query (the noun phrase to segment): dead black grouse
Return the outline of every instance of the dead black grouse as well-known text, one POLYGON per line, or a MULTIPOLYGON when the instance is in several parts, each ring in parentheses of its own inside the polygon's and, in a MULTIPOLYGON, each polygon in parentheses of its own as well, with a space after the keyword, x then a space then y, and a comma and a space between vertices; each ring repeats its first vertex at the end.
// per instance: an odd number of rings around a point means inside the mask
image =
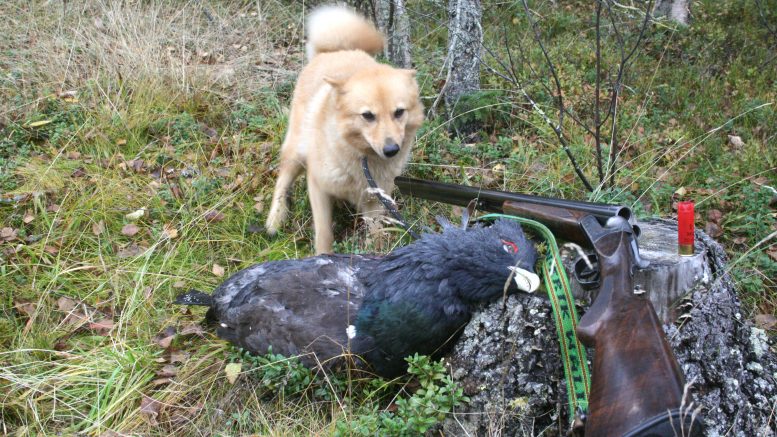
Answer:
POLYGON ((405 357, 415 353, 436 356, 470 319, 473 306, 479 302, 492 300, 502 295, 504 289, 534 291, 540 280, 534 272, 537 252, 516 221, 501 219, 487 227, 477 226, 466 229, 446 225, 441 233, 425 233, 420 239, 385 256, 330 254, 295 260, 272 261, 252 266, 232 275, 210 295, 193 290, 178 297, 175 303, 210 306, 206 318, 218 324, 217 335, 251 352, 263 354, 272 346, 272 351, 287 356, 299 356, 303 364, 311 367, 319 364, 330 367, 349 354, 369 363, 377 375, 392 377, 406 372, 405 357))

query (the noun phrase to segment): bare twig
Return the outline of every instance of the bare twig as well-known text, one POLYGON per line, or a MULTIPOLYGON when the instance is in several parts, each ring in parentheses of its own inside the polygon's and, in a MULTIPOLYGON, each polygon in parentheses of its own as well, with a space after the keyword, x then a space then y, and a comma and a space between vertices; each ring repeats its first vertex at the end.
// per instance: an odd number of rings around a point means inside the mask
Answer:
POLYGON ((601 185, 604 181, 602 160, 601 139, 600 104, 601 66, 601 22, 602 0, 597 0, 596 16, 595 20, 596 38, 596 71, 594 101, 594 136, 596 151, 598 180, 601 185))
POLYGON ((545 120, 552 128, 564 150, 570 160, 577 175, 588 191, 594 191, 592 186, 580 168, 562 132, 563 122, 565 111, 561 85, 554 65, 544 45, 538 28, 535 21, 531 17, 532 13, 526 0, 522 1, 526 15, 534 34, 536 40, 542 52, 555 83, 558 109, 558 123, 555 125, 521 86, 520 89, 532 106, 545 120))
POLYGON ((615 169, 615 164, 618 150, 617 131, 617 110, 618 98, 621 90, 623 77, 626 68, 639 47, 644 37, 650 21, 653 1, 649 0, 645 12, 645 16, 636 41, 628 54, 624 56, 624 46, 620 45, 621 59, 618 68, 617 76, 613 85, 611 96, 610 109, 611 126, 610 147, 607 174, 606 178, 609 186, 614 185, 615 169))

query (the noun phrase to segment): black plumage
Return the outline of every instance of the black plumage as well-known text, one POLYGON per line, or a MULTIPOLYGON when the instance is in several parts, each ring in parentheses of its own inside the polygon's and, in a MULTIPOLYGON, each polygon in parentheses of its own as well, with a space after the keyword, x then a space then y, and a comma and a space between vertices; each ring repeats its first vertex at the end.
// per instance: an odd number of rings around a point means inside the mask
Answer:
POLYGON ((538 254, 516 221, 498 220, 488 227, 476 226, 465 230, 447 225, 441 233, 424 233, 420 239, 385 256, 363 255, 322 255, 299 260, 273 261, 255 265, 236 273, 217 288, 211 296, 195 291, 179 296, 175 303, 209 305, 207 318, 218 323, 217 335, 249 351, 264 354, 271 345, 273 352, 289 356, 301 355, 302 364, 331 366, 349 354, 360 357, 357 364, 369 363, 378 375, 395 376, 406 371, 405 357, 417 353, 437 356, 470 319, 472 308, 478 302, 492 300, 502 295, 505 289, 534 291, 539 281, 533 269, 538 254))

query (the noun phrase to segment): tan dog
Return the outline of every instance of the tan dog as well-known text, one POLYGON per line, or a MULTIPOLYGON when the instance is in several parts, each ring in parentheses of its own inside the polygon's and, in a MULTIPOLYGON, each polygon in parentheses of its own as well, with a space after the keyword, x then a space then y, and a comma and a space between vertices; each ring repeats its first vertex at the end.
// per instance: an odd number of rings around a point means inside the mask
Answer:
POLYGON ((383 36, 366 20, 345 7, 325 6, 313 11, 308 18, 308 39, 307 50, 309 62, 300 73, 292 101, 288 130, 281 151, 279 173, 266 226, 268 233, 276 234, 288 214, 287 197, 293 181, 306 169, 308 192, 313 213, 316 254, 331 252, 333 240, 332 219, 333 202, 338 199, 346 200, 356 206, 361 215, 375 219, 383 214, 382 205, 367 190, 368 186, 360 165, 361 157, 366 156, 375 181, 385 193, 390 194, 394 187, 393 179, 402 172, 409 158, 416 132, 423 120, 423 109, 414 70, 397 69, 377 62, 368 53, 376 54, 383 49, 383 36))

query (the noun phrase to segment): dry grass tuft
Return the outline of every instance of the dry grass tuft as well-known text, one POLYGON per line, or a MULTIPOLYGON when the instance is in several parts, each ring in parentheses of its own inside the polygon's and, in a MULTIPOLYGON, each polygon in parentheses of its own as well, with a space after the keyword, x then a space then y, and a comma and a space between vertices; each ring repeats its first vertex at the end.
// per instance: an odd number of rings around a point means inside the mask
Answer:
MULTIPOLYGON (((0 23, 6 35, 0 43, 0 47, 7 55, 0 58, 0 67, 8 71, 6 79, 16 89, 25 89, 32 94, 42 88, 61 92, 95 86, 99 95, 112 100, 115 95, 134 92, 138 88, 164 88, 168 97, 178 95, 187 97, 199 89, 239 97, 268 85, 279 77, 293 74, 294 70, 282 67, 288 60, 287 51, 274 51, 269 40, 280 32, 290 32, 292 40, 298 36, 296 28, 276 30, 267 24, 268 11, 253 3, 243 6, 238 2, 192 2, 158 1, 154 2, 93 0, 78 2, 31 2, 14 0, 0 3, 0 23)), ((0 107, 0 112, 8 112, 10 108, 0 107)))

